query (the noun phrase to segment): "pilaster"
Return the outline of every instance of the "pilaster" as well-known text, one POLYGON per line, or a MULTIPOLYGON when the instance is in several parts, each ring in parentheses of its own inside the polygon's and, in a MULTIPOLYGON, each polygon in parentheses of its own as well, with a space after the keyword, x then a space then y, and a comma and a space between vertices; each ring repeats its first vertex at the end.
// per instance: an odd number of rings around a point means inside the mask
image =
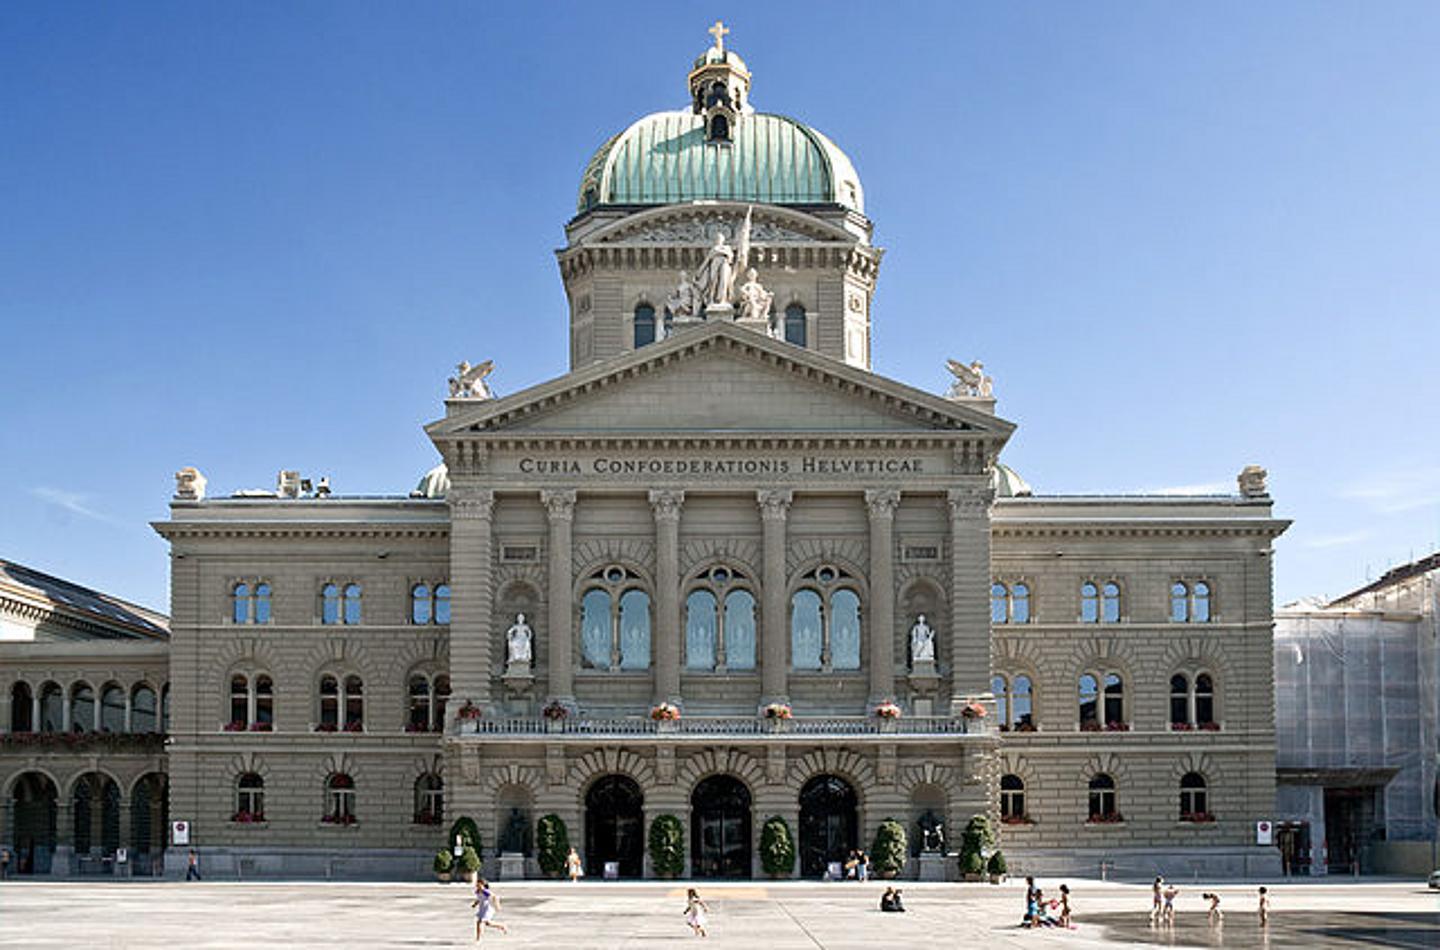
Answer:
POLYGON ((761 662, 762 684, 762 704, 788 701, 788 688, 786 574, 786 528, 788 511, 794 497, 791 490, 761 490, 757 492, 757 503, 760 509, 763 533, 761 662))
POLYGON ((467 700, 484 708, 491 700, 491 661, 493 585, 493 524, 494 492, 489 490, 454 490, 451 495, 450 571, 451 589, 462 593, 453 599, 449 643, 452 693, 457 701, 450 704, 451 716, 467 700))
POLYGON ((951 612, 951 715, 957 715, 966 697, 979 696, 988 692, 991 669, 991 645, 989 609, 990 567, 990 511, 994 495, 986 480, 975 485, 951 490, 948 494, 950 514, 950 543, 952 607, 951 612))
POLYGON ((898 489, 871 489, 864 493, 869 515, 870 583, 869 640, 870 679, 869 684, 870 701, 873 705, 894 695, 894 551, 893 533, 894 515, 902 495, 898 489))
POLYGON ((573 522, 577 494, 574 489, 540 491, 540 499, 546 509, 549 529, 548 587, 548 650, 550 699, 573 705, 574 695, 572 564, 573 522))
POLYGON ((655 675, 654 691, 656 702, 677 702, 680 697, 680 667, 679 646, 681 631, 679 600, 679 552, 678 531, 685 492, 678 490, 651 490, 649 496, 655 523, 656 541, 656 619, 654 645, 655 675))

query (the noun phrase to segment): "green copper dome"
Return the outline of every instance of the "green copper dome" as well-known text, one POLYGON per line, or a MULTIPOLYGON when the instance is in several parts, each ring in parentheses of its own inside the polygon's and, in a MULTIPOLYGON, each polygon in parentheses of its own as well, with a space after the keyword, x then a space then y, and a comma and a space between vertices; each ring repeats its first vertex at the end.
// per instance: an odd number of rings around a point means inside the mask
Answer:
POLYGON ((733 131, 733 142, 707 142, 704 118, 686 110, 649 114, 606 142, 589 161, 580 186, 578 212, 606 205, 658 205, 709 199, 779 204, 838 204, 863 213, 863 193, 858 176, 845 154, 822 134, 786 116, 752 113, 741 115, 733 131))

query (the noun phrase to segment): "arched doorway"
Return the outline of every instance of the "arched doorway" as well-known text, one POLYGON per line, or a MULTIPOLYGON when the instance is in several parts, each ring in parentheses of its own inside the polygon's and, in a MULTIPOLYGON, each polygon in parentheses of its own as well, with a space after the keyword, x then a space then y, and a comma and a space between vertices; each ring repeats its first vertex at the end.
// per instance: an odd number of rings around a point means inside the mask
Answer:
POLYGON ((57 837, 58 789, 47 776, 37 772, 21 774, 13 788, 11 813, 14 821, 12 840, 15 848, 15 868, 17 874, 49 874, 57 837))
POLYGON ((115 781, 104 773, 92 772, 81 777, 75 784, 72 800, 74 854, 83 862, 90 858, 113 854, 119 846, 120 830, 120 791, 115 781))
POLYGON ((168 822, 167 776, 163 773, 148 773, 137 781, 132 791, 131 836, 130 834, 132 873, 140 876, 161 874, 168 822))
POLYGON ((692 794, 692 874, 698 878, 749 878, 751 873, 751 795, 743 782, 730 775, 714 775, 698 783, 692 794))
POLYGON ((820 774, 807 782, 800 793, 800 831, 799 835, 801 874, 806 877, 818 877, 824 874, 829 862, 843 862, 850 851, 859 847, 857 797, 852 785, 837 776, 820 774))
POLYGON ((640 878, 643 874, 643 796, 638 785, 630 778, 619 775, 610 775, 597 780, 586 795, 586 823, 585 834, 587 875, 602 878, 606 862, 617 862, 620 877, 640 878))

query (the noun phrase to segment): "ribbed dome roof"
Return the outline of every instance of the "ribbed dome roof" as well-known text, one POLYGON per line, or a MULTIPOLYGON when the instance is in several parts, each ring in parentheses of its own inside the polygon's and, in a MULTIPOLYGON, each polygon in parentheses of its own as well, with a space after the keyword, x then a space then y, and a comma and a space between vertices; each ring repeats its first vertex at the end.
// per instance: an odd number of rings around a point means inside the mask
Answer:
POLYGON ((853 165, 841 150, 819 132, 783 115, 748 113, 737 122, 731 143, 707 143, 703 117, 688 111, 668 111, 647 115, 602 145, 587 165, 579 190, 578 209, 581 213, 601 205, 645 205, 678 203, 707 199, 782 204, 838 204, 863 213, 863 191, 853 165))
POLYGON ((1015 470, 1004 464, 996 462, 992 477, 992 485, 996 498, 1021 497, 1028 497, 1033 495, 1031 487, 1015 470))
POLYGON ((447 494, 450 487, 450 482, 447 465, 443 461, 425 473, 410 496, 435 499, 444 498, 447 494))

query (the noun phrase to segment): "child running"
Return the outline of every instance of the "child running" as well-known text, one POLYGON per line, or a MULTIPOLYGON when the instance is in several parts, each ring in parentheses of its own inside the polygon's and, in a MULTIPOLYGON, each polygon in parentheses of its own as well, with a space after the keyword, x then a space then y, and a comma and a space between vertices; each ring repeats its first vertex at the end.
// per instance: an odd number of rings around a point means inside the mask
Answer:
POLYGON ((1262 927, 1268 927, 1268 921, 1270 905, 1267 887, 1261 886, 1258 893, 1258 905, 1259 925, 1262 927))
POLYGON ((1068 885, 1062 883, 1059 889, 1060 893, 1059 904, 1059 926, 1068 929, 1073 929, 1074 926, 1071 920, 1071 909, 1069 901, 1069 893, 1068 885))
POLYGON ((1220 909, 1220 896, 1215 893, 1204 893, 1201 897, 1209 902, 1208 917, 1208 922, 1211 927, 1217 927, 1221 925, 1223 921, 1223 913, 1220 909))
POLYGON ((1174 899, 1179 893, 1178 889, 1172 884, 1168 884, 1163 893, 1163 904, 1162 921, 1165 926, 1173 927, 1175 923, 1175 918, 1174 899))
POLYGON ((471 905, 476 909, 476 935, 475 939, 478 943, 482 939, 484 927, 490 927, 497 929, 502 933, 508 933, 507 928, 495 920, 500 908, 499 898, 491 891, 488 882, 483 878, 477 877, 474 890, 475 898, 471 905))
POLYGON ((696 889, 690 888, 687 895, 687 903, 684 913, 686 921, 695 935, 702 937, 708 936, 706 929, 706 914, 709 908, 700 898, 696 889))

